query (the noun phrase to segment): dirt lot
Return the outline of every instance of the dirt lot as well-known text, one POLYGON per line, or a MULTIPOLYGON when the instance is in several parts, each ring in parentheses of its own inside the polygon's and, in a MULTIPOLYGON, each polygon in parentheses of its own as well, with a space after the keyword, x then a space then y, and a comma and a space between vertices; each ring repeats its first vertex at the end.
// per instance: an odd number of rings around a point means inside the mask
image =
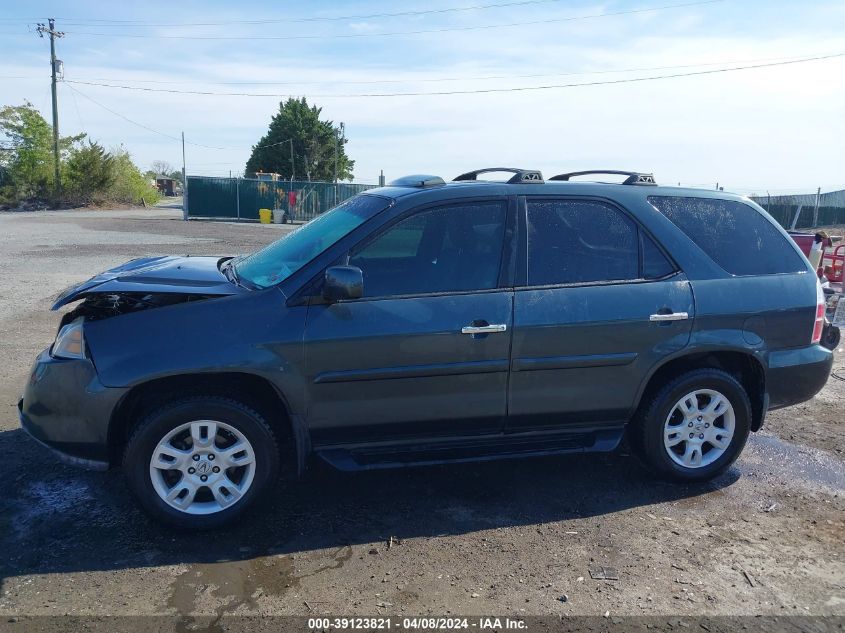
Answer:
MULTIPOLYGON (((212 535, 183 535, 151 523, 133 504, 119 473, 93 474, 63 466, 19 430, 15 406, 33 357, 54 338, 58 315, 48 311, 52 298, 64 287, 135 256, 170 253, 219 254, 244 252, 279 237, 282 227, 179 221, 175 211, 0 213, 0 351, 0 616, 4 620, 39 614, 113 615, 178 614, 184 630, 197 615, 256 614, 311 614, 688 615, 706 614, 845 615, 845 382, 833 378, 813 402, 771 414, 764 432, 754 435, 734 469, 708 485, 676 486, 653 481, 624 450, 617 454, 429 468, 348 476, 317 466, 306 481, 282 488, 265 507, 232 530, 212 535), (594 580, 589 570, 605 566, 612 580, 594 580)), ((836 367, 845 366, 845 354, 838 354, 836 367)))

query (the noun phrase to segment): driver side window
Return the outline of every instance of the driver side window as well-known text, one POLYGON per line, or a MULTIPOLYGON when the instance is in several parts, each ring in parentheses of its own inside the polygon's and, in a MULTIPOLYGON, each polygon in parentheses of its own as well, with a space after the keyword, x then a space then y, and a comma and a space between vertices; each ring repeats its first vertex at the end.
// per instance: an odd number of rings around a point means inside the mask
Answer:
POLYGON ((375 297, 494 289, 497 285, 502 254, 506 219, 506 205, 504 201, 490 201, 459 204, 426 209, 400 221, 361 247, 350 253, 349 264, 361 268, 364 279, 364 297, 375 297))

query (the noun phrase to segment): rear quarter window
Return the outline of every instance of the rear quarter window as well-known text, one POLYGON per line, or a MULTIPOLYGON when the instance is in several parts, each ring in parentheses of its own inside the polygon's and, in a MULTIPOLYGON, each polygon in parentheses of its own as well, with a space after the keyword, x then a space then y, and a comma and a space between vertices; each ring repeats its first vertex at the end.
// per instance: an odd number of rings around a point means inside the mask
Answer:
POLYGON ((738 276, 776 274, 803 272, 807 270, 806 264, 782 233, 761 213, 749 205, 738 201, 690 197, 652 196, 647 199, 653 206, 670 220, 695 243, 717 264, 730 274, 738 276))

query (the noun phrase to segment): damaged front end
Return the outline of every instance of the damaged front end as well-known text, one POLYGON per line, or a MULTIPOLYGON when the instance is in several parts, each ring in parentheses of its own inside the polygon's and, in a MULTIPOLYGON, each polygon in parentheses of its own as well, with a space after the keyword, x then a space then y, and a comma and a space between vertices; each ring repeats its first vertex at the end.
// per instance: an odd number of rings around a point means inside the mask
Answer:
POLYGON ((247 292, 246 288, 232 281, 224 272, 224 265, 230 258, 210 257, 167 256, 137 259, 99 274, 83 283, 68 289, 59 296, 53 306, 53 311, 81 299, 81 303, 62 317, 60 328, 80 318, 89 321, 101 320, 126 314, 188 302, 200 301, 247 292))
POLYGON ((63 316, 59 328, 81 317, 88 321, 100 320, 131 313, 183 303, 205 300, 221 296, 217 295, 189 294, 184 293, 161 293, 115 292, 111 293, 89 293, 80 304, 63 316))

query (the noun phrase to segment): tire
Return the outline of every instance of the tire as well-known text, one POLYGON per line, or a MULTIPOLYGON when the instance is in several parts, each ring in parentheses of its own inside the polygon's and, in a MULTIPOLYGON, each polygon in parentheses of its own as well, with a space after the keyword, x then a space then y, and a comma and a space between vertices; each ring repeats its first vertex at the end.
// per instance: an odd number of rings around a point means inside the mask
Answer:
POLYGON ((146 417, 135 427, 128 441, 124 455, 123 466, 130 489, 144 510, 155 519, 181 529, 198 530, 218 528, 232 522, 252 506, 278 477, 280 457, 278 439, 262 415, 245 404, 236 400, 218 396, 195 396, 169 402, 146 417))
POLYGON ((685 373, 667 384, 642 406, 635 420, 632 436, 640 458, 650 469, 663 478, 685 482, 705 481, 714 478, 729 468, 744 448, 750 430, 751 416, 751 404, 745 389, 732 375, 718 369, 699 369, 685 373), (717 404, 715 412, 707 412, 707 407, 719 401, 718 396, 727 404, 717 404))

